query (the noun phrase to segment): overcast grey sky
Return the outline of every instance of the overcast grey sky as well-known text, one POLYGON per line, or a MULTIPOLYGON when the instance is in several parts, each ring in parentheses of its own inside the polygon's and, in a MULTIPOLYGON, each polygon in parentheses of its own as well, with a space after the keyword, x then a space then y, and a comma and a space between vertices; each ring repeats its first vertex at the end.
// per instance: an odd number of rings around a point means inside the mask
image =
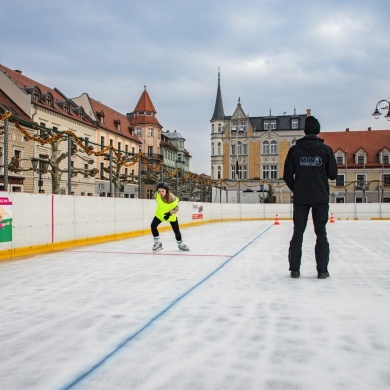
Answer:
POLYGON ((368 126, 377 129, 390 129, 390 124, 382 117, 376 121, 371 115, 378 100, 390 98, 389 78, 390 60, 389 16, 390 4, 389 0, 323 0, 319 1, 255 0, 236 1, 230 0, 110 0, 71 0, 59 2, 50 0, 2 0, 0 62, 10 68, 22 70, 24 74, 62 92, 70 98, 86 92, 95 99, 125 114, 134 110, 145 84, 157 111, 157 117, 165 130, 178 130, 186 139, 186 147, 192 156, 190 171, 210 174, 210 120, 214 109, 219 66, 225 115, 232 115, 240 96, 243 110, 253 116, 288 113, 303 114, 308 107, 320 121, 323 131, 365 130, 368 126))

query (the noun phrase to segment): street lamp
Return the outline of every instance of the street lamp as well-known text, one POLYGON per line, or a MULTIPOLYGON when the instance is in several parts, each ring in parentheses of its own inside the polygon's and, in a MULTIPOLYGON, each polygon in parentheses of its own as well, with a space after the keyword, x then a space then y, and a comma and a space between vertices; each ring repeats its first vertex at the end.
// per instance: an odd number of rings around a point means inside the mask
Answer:
POLYGON ((35 158, 31 158, 31 162, 33 170, 33 171, 37 172, 39 176, 38 179, 38 185, 39 193, 42 193, 43 182, 42 178, 42 174, 43 174, 47 173, 49 165, 49 161, 45 159, 35 158))
POLYGON ((386 115, 384 116, 389 122, 390 120, 390 103, 388 100, 382 99, 376 104, 376 108, 373 114, 372 114, 376 120, 377 119, 382 115, 379 111, 378 108, 382 110, 388 110, 386 115), (382 102, 384 104, 381 106, 382 102))

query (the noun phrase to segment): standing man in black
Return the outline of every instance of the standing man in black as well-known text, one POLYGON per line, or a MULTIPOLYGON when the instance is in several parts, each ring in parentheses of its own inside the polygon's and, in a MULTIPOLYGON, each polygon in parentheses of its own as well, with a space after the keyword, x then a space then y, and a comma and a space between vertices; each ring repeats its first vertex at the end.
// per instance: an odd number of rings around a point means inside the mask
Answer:
POLYGON ((330 276, 328 270, 329 254, 329 245, 327 237, 326 226, 328 221, 329 205, 329 179, 334 181, 337 177, 337 165, 333 151, 328 145, 324 144, 324 140, 316 136, 320 133, 320 124, 316 118, 310 115, 306 117, 304 131, 306 136, 297 141, 295 145, 290 148, 285 162, 283 179, 293 194, 293 214, 294 230, 289 249, 289 264, 292 278, 299 278, 301 261, 303 236, 306 228, 310 208, 312 212, 312 217, 316 236, 315 255, 317 265, 318 279, 325 279, 330 276))

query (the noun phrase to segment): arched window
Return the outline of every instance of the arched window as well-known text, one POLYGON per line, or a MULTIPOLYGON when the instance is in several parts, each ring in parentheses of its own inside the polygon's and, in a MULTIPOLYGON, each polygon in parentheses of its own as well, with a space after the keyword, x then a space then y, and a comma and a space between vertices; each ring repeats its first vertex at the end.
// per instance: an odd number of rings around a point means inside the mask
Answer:
POLYGON ((270 149, 270 153, 273 154, 277 154, 277 143, 274 139, 273 141, 271 141, 270 149))
POLYGON ((218 142, 217 147, 217 151, 219 157, 221 154, 221 142, 218 142))
POLYGON ((214 124, 212 124, 212 133, 214 133, 214 124))
POLYGON ((214 151, 215 153, 214 148, 214 143, 212 143, 212 155, 215 155, 214 151))
POLYGON ((218 133, 221 133, 222 129, 222 127, 221 123, 218 123, 218 133))
POLYGON ((265 140, 267 141, 263 141, 263 154, 269 154, 270 151, 269 146, 269 141, 265 140))
POLYGON ((221 179, 221 166, 218 166, 217 169, 217 179, 221 179))

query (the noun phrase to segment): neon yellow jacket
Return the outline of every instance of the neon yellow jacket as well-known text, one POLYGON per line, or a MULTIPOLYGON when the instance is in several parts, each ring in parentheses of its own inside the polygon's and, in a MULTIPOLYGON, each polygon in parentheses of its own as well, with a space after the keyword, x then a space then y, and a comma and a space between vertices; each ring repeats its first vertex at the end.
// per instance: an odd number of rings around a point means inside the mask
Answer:
POLYGON ((179 203, 179 198, 174 195, 170 193, 170 201, 169 203, 165 202, 158 192, 156 192, 155 197, 157 202, 157 206, 156 210, 155 215, 160 221, 165 221, 164 218, 164 214, 170 211, 171 215, 167 221, 168 222, 173 222, 177 220, 177 216, 176 214, 179 209, 178 205, 179 203))

